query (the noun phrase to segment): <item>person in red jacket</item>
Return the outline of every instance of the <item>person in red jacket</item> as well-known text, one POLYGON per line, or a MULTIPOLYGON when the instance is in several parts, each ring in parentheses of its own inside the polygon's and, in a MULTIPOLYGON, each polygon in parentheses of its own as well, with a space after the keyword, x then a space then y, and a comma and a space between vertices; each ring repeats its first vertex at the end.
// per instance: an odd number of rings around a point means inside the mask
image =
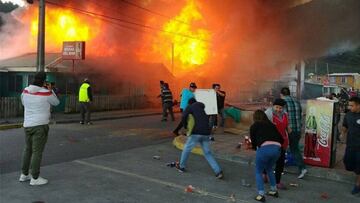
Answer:
POLYGON ((289 126, 288 116, 284 109, 283 109, 286 104, 286 103, 283 99, 277 98, 273 103, 273 107, 266 110, 266 114, 270 121, 272 121, 281 135, 284 141, 281 147, 281 153, 279 158, 276 163, 275 171, 275 175, 277 187, 279 189, 286 189, 285 185, 281 182, 281 176, 284 170, 285 160, 285 153, 289 145, 289 143, 288 132, 292 132, 289 126))

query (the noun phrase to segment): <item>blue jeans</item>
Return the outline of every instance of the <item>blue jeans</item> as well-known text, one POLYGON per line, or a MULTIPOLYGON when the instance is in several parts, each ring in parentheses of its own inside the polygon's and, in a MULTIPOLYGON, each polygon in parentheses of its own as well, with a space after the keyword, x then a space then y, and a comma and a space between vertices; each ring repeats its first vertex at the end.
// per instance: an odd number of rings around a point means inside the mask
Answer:
POLYGON ((222 171, 221 170, 221 169, 211 153, 209 145, 209 136, 202 135, 196 134, 191 134, 193 135, 189 136, 182 152, 180 162, 180 168, 184 168, 186 167, 186 163, 190 154, 192 149, 196 146, 197 143, 199 143, 203 151, 204 156, 215 173, 216 174, 217 174, 222 171))
POLYGON ((275 176, 273 172, 273 168, 280 155, 280 146, 274 145, 266 145, 257 149, 256 154, 256 171, 255 173, 256 177, 256 181, 258 192, 261 196, 265 194, 264 187, 264 181, 262 175, 264 170, 265 170, 269 178, 270 183, 271 187, 272 190, 276 190, 276 181, 275 176))

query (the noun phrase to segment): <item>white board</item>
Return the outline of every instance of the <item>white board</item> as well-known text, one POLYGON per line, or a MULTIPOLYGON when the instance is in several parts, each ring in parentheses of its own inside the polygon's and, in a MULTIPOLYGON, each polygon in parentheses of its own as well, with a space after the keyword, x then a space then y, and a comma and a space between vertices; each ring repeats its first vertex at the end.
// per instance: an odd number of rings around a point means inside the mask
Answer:
POLYGON ((217 105, 217 100, 216 93, 214 89, 196 89, 195 94, 194 92, 195 98, 196 100, 205 104, 205 111, 207 115, 214 115, 218 114, 217 105))

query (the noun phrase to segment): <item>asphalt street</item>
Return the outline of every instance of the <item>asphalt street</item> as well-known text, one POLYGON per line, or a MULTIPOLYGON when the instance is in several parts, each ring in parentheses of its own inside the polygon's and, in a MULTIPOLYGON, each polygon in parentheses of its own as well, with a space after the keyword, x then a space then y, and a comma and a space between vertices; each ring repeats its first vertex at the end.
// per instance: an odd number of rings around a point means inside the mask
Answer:
MULTIPOLYGON (((48 143, 46 147, 41 175, 50 180, 49 184, 35 188, 26 183, 18 182, 21 152, 24 142, 22 129, 9 130, 0 132, 1 167, 0 182, 0 202, 84 202, 88 203, 107 202, 228 202, 256 202, 252 199, 256 193, 254 170, 253 166, 231 162, 223 160, 218 160, 225 174, 225 180, 217 180, 203 157, 196 155, 190 156, 186 173, 180 173, 173 168, 165 166, 169 162, 178 160, 181 152, 172 146, 170 130, 178 123, 162 123, 159 116, 144 117, 97 122, 92 126, 84 126, 76 124, 52 125, 48 143), (193 192, 185 192, 185 188, 191 184, 194 188, 193 192), (161 157, 158 161, 152 157, 156 155, 161 157), (242 186, 244 182, 250 184, 250 187, 242 186)), ((285 174, 282 181, 288 185, 289 190, 280 192, 280 198, 276 199, 267 196, 267 202, 360 202, 360 197, 350 195, 352 185, 316 178, 308 177, 303 180, 297 180, 295 175, 285 174), (289 183, 297 183, 298 187, 290 187, 289 183)))
MULTIPOLYGON (((66 124, 60 124, 50 125, 49 135, 45 150, 43 154, 43 165, 48 165, 70 161, 77 159, 101 155, 109 153, 118 152, 130 149, 159 143, 170 140, 172 137, 171 130, 178 122, 160 122, 161 116, 146 116, 127 119, 123 119, 100 121, 94 122, 94 125, 66 124)), ((0 131, 0 173, 6 173, 16 171, 20 169, 22 151, 25 144, 23 127, 22 128, 0 131)))

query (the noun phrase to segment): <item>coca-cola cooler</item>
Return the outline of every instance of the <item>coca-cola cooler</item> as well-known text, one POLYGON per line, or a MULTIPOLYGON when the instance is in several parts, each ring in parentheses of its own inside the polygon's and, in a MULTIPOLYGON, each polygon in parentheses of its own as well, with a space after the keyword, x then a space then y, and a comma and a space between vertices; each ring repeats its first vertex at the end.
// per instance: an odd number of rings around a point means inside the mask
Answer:
POLYGON ((304 141, 305 139, 304 150, 304 162, 309 165, 324 167, 333 167, 335 163, 336 153, 336 138, 339 132, 337 125, 339 121, 340 115, 339 107, 338 102, 331 100, 308 100, 306 109, 305 130, 305 134, 304 141))

